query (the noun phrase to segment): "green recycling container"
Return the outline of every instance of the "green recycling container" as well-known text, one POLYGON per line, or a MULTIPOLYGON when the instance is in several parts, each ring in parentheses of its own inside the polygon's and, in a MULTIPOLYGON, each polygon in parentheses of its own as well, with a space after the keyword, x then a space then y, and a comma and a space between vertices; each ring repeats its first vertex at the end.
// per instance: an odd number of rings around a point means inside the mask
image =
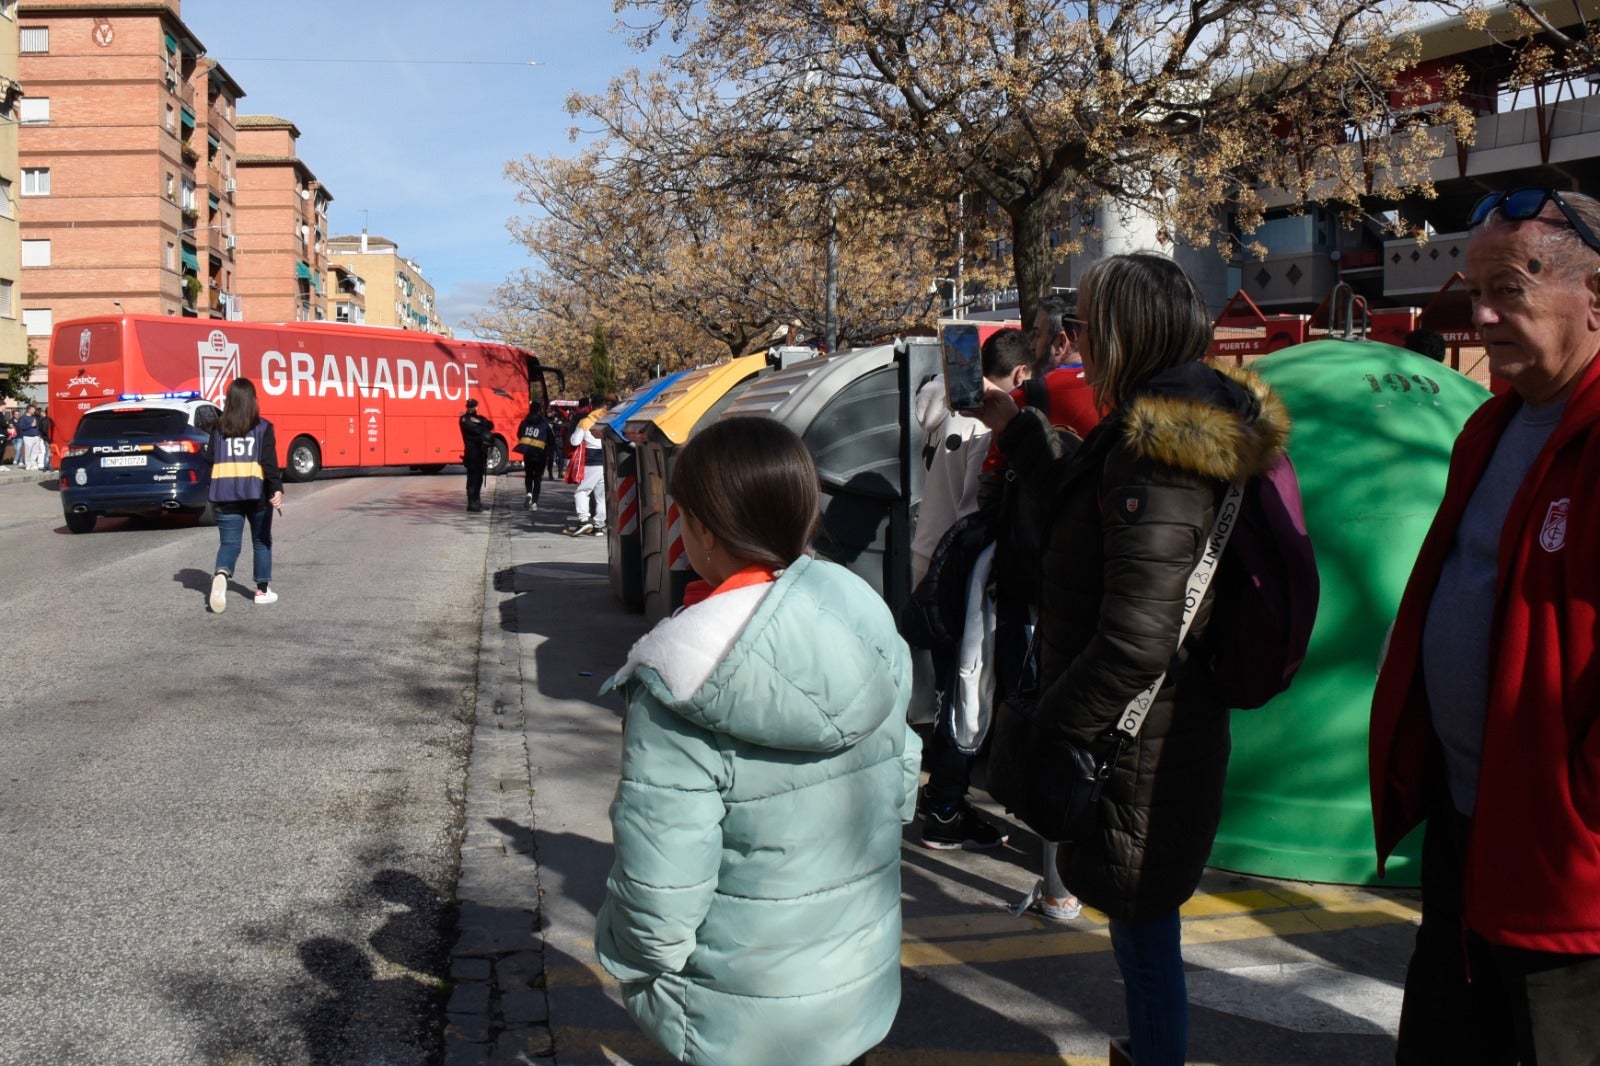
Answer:
MULTIPOLYGON (((1281 350, 1250 364, 1284 399, 1293 421, 1288 451, 1296 469, 1321 581, 1319 609, 1307 657, 1289 690, 1261 709, 1233 712, 1233 747, 1220 826, 1210 864, 1226 870, 1286 879, 1353 884, 1374 883, 1377 872, 1368 780, 1368 729, 1378 656, 1426 532, 1442 499, 1452 446, 1464 422, 1491 394, 1451 368, 1401 348, 1368 341, 1319 340, 1281 350)), ((1411 835, 1387 866, 1386 885, 1416 885, 1421 834, 1411 835)))

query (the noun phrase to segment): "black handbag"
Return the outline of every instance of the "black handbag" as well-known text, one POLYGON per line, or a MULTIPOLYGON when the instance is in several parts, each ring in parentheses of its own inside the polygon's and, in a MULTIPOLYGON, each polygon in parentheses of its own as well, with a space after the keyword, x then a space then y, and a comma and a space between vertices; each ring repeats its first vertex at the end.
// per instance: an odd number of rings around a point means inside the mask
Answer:
POLYGON ((1094 829, 1100 796, 1123 745, 1121 736, 1108 737, 1100 754, 1066 739, 1042 740, 1035 731, 1036 699, 1031 695, 1017 695, 1002 702, 996 712, 991 732, 987 788, 992 797, 1045 841, 1063 843, 1075 842, 1094 829))

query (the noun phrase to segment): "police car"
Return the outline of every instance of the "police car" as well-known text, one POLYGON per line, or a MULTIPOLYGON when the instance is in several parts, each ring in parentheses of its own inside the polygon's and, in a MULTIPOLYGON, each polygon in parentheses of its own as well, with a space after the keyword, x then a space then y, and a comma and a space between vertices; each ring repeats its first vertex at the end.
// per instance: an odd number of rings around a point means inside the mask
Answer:
POLYGON ((86 411, 61 460, 60 496, 66 525, 73 534, 90 532, 101 515, 196 515, 203 525, 214 522, 208 498, 211 462, 208 450, 211 429, 220 415, 220 408, 193 392, 125 396, 86 411))

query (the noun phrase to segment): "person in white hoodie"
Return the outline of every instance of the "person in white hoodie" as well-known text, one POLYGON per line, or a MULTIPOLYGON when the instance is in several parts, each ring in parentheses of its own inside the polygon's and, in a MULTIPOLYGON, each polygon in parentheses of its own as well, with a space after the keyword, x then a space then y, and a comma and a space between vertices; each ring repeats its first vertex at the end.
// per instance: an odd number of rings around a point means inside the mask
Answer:
POLYGON ((584 450, 583 476, 576 489, 574 498, 576 515, 578 524, 574 535, 590 534, 604 537, 607 517, 604 478, 603 443, 593 431, 594 425, 605 412, 597 409, 578 421, 568 440, 569 445, 584 450), (593 518, 589 517, 593 505, 593 518))

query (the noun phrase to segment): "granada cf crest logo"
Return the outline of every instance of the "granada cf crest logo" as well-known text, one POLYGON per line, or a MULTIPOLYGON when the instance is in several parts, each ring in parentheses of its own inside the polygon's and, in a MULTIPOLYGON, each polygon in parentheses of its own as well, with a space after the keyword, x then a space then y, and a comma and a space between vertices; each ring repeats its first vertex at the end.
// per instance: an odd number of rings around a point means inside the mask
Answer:
POLYGON ((1570 498, 1564 498, 1551 503, 1547 511, 1539 540, 1545 551, 1553 553, 1562 549, 1565 543, 1570 505, 1570 498))
POLYGON ((228 384, 240 374, 240 362, 239 345, 229 341, 221 330, 213 330, 206 339, 198 342, 200 392, 204 398, 219 405, 223 404, 228 384))

